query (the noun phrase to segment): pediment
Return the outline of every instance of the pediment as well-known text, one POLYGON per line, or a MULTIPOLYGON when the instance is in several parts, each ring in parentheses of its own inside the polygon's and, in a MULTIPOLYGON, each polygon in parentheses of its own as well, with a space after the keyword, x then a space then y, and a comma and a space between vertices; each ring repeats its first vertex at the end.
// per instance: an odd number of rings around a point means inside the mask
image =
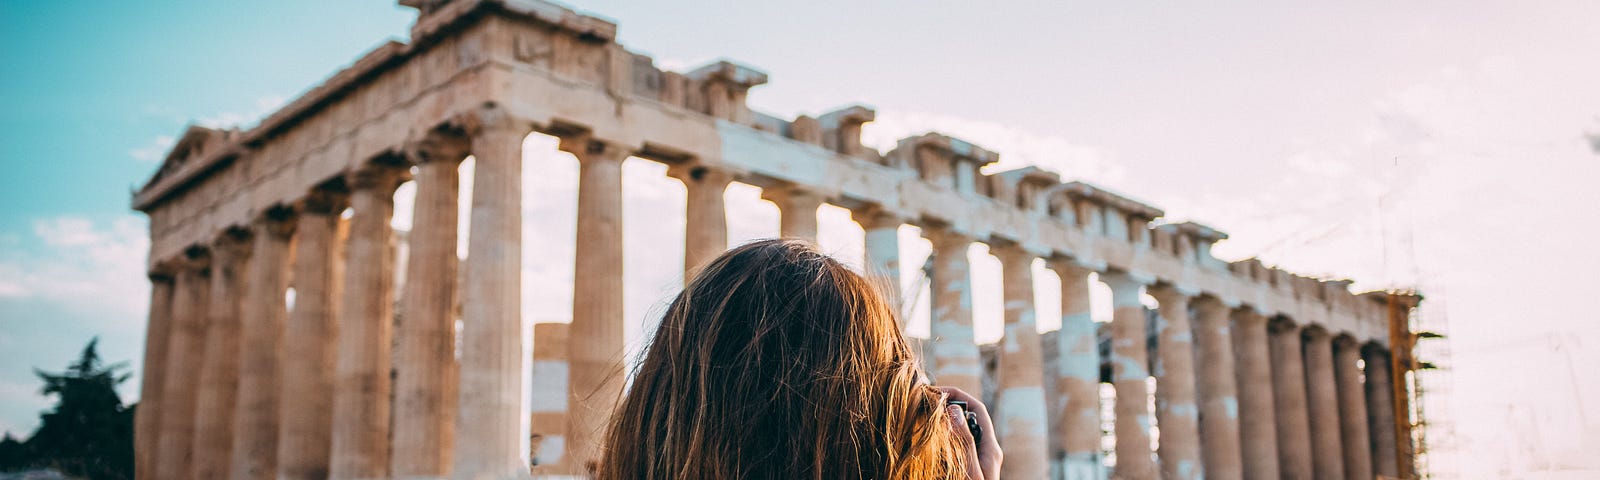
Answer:
POLYGON ((238 134, 237 130, 224 130, 195 125, 189 125, 164 158, 163 163, 152 178, 146 184, 146 188, 177 172, 192 161, 196 161, 222 148, 238 134))

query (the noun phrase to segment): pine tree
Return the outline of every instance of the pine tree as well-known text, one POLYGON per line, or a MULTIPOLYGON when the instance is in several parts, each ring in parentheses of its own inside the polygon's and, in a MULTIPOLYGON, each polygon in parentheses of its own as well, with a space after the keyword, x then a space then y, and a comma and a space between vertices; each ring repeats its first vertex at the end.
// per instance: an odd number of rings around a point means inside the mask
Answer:
POLYGON ((45 384, 41 393, 58 398, 55 408, 41 415, 41 425, 23 446, 27 464, 35 467, 54 468, 66 474, 97 479, 125 479, 133 477, 133 407, 124 407, 115 389, 129 378, 126 363, 103 364, 97 352, 97 339, 93 339, 84 349, 78 360, 61 373, 50 373, 35 369, 36 374, 45 384))

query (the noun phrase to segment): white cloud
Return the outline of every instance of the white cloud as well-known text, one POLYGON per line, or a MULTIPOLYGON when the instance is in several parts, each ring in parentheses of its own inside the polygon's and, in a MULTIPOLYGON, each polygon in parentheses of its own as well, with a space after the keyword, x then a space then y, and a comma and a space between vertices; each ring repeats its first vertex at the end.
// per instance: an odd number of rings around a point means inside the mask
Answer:
POLYGON ((175 143, 175 138, 170 135, 158 135, 154 139, 143 146, 129 150, 129 155, 139 161, 149 163, 160 161, 163 157, 175 143))
POLYGON ((222 112, 209 116, 201 117, 195 120, 196 124, 211 128, 248 128, 286 104, 290 97, 280 94, 273 94, 257 98, 254 102, 251 109, 243 112, 222 112))
POLYGON ((0 278, 8 279, 0 284, 0 297, 36 297, 61 302, 74 310, 116 313, 141 310, 147 303, 143 260, 148 250, 148 240, 140 218, 129 216, 106 222, 95 222, 81 217, 63 216, 34 221, 33 234, 40 247, 29 251, 19 248, 0 256, 0 278))

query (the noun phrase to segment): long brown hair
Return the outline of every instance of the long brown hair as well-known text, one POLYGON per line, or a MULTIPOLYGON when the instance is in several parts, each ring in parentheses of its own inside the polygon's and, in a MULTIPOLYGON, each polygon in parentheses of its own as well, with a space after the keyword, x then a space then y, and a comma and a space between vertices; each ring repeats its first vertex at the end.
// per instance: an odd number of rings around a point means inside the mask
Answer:
POLYGON ((909 346, 896 325, 894 310, 868 281, 805 243, 790 240, 763 240, 729 250, 700 271, 671 304, 637 368, 633 385, 614 415, 595 477, 607 480, 770 479, 965 479, 940 390, 923 384, 909 346))

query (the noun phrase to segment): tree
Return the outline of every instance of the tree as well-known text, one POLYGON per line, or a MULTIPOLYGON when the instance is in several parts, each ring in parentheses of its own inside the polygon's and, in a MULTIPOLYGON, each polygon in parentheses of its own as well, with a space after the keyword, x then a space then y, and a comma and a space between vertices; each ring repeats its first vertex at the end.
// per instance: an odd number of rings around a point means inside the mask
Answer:
POLYGON ((126 362, 104 365, 97 352, 97 339, 93 339, 84 349, 78 360, 61 373, 50 373, 35 369, 35 373, 45 384, 40 393, 57 398, 57 406, 41 415, 41 425, 22 446, 22 467, 53 468, 70 475, 99 479, 132 479, 133 463, 133 407, 124 407, 115 389, 129 378, 126 362))

